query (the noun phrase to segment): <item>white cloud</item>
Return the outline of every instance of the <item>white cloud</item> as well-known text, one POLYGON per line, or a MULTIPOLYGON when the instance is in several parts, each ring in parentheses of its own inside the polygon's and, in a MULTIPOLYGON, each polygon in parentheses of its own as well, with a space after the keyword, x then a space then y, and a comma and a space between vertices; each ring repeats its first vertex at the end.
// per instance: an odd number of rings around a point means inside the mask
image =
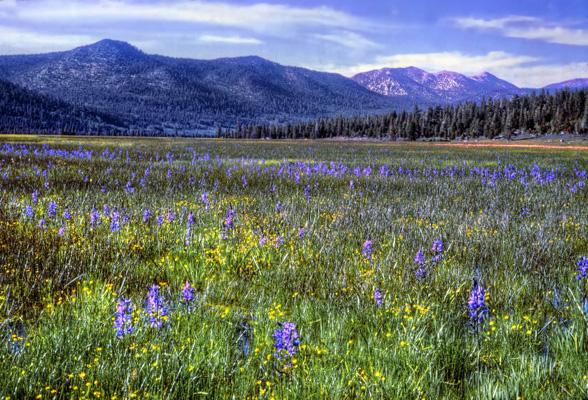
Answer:
POLYGON ((263 42, 257 39, 253 38, 243 38, 239 36, 230 36, 230 37, 210 35, 203 35, 198 39, 203 42, 220 43, 237 44, 254 45, 263 44, 263 42))
POLYGON ((495 50, 484 55, 469 55, 458 52, 452 52, 417 54, 403 54, 376 58, 375 62, 350 66, 323 65, 315 69, 339 73, 346 76, 352 76, 358 73, 383 68, 401 68, 414 66, 430 72, 436 72, 446 70, 457 72, 471 76, 487 71, 522 88, 539 88, 554 83, 577 78, 588 77, 588 63, 553 64, 535 65, 540 59, 528 56, 512 54, 495 50))
POLYGON ((564 27, 556 26, 552 23, 544 21, 534 17, 518 16, 510 16, 505 18, 487 20, 468 17, 455 19, 456 24, 461 28, 490 29, 497 30, 503 35, 508 37, 541 40, 551 43, 582 46, 588 46, 588 30, 584 29, 571 29, 564 27))
POLYGON ((588 63, 571 63, 569 64, 556 64, 542 65, 527 67, 519 67, 495 71, 495 75, 512 83, 520 87, 531 88, 540 88, 552 83, 556 83, 577 78, 588 78, 588 63))
POLYGON ((102 0, 97 2, 71 1, 66 6, 61 2, 35 2, 34 7, 23 5, 18 8, 19 19, 34 21, 68 21, 81 20, 91 22, 150 20, 178 22, 188 22, 244 28, 254 31, 268 31, 277 32, 300 26, 318 26, 336 28, 352 27, 357 30, 374 29, 373 22, 324 6, 311 8, 294 7, 286 5, 259 3, 250 5, 242 5, 223 2, 214 2, 198 0, 194 1, 183 0, 171 3, 167 2, 132 3, 110 0, 102 0))
POLYGON ((484 71, 488 71, 505 68, 509 68, 538 60, 537 58, 526 56, 514 55, 500 51, 496 51, 490 52, 484 55, 468 55, 457 52, 450 52, 411 54, 402 54, 390 56, 381 56, 376 58, 375 62, 366 64, 361 64, 348 67, 336 68, 338 72, 348 76, 376 69, 387 68, 397 68, 413 66, 429 71, 436 71, 447 70, 459 72, 466 74, 476 74, 484 71))
POLYGON ((75 47, 91 43, 100 39, 86 35, 74 35, 46 34, 22 29, 6 27, 0 27, 0 54, 19 54, 35 52, 44 52, 48 48, 54 51, 70 50, 75 47))
POLYGON ((332 34, 317 34, 313 36, 316 38, 333 42, 345 47, 358 51, 379 48, 382 46, 370 40, 365 37, 354 32, 344 31, 340 31, 332 34))

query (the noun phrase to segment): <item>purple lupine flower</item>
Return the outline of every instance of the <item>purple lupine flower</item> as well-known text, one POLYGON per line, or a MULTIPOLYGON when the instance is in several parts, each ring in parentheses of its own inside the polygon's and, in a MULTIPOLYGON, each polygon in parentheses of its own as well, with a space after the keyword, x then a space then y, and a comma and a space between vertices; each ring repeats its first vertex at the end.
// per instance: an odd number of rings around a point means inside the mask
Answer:
POLYGON ((576 277, 577 280, 581 280, 584 277, 588 275, 588 260, 586 257, 582 257, 578 262, 578 274, 576 277))
POLYGON ((65 211, 64 209, 63 215, 62 213, 64 219, 68 220, 72 217, 71 216, 70 212, 66 209, 65 211))
POLYGON ((372 258, 372 242, 369 238, 364 242, 362 254, 365 255, 368 260, 371 260, 372 258))
POLYGON ((433 244, 432 250, 437 253, 443 253, 443 243, 439 240, 435 240, 433 244))
POLYGON ((133 307, 130 299, 123 298, 118 302, 117 306, 115 316, 114 326, 118 337, 121 338, 128 334, 131 335, 133 330, 132 321, 132 315, 133 307))
POLYGON ((93 208, 90 214, 90 223, 93 229, 95 223, 99 223, 100 214, 98 212, 95 208, 93 208))
POLYGON ((194 299, 194 295, 195 289, 191 287, 191 285, 187 280, 182 290, 182 299, 186 302, 192 302, 194 299))
POLYGON ((261 246, 265 245, 267 241, 267 239, 264 235, 259 241, 258 245, 261 246))
POLYGON ((425 260, 424 261, 424 256, 421 251, 418 251, 415 257, 414 262, 414 263, 421 264, 421 265, 424 264, 425 260))
POLYGON ((143 221, 144 223, 148 221, 151 215, 151 213, 149 209, 145 209, 143 215, 143 221))
POLYGON ((32 201, 35 205, 38 201, 38 199, 37 194, 38 193, 34 192, 32 194, 32 201))
POLYGON ((374 293, 373 297, 375 301, 377 306, 380 307, 382 303, 382 295, 378 288, 376 289, 374 293))
POLYGON ((488 311, 486 305, 485 292, 481 285, 479 285, 474 279, 474 285, 469 297, 468 302, 469 315, 471 319, 474 324, 478 324, 482 321, 484 316, 488 311))
POLYGON ((191 243, 190 239, 191 237, 191 229, 189 226, 186 231, 185 245, 190 245, 191 243))
POLYGON ((38 224, 39 228, 44 228, 45 232, 47 230, 46 223, 45 219, 42 218, 40 219, 38 224))
POLYGON ((191 227, 192 224, 193 226, 195 222, 193 213, 190 210, 190 212, 187 219, 188 219, 188 223, 191 227))
POLYGON ((160 328, 165 320, 167 320, 167 308, 164 302, 164 297, 159 295, 159 286, 155 285, 150 288, 148 293, 147 308, 147 313, 152 327, 160 328))
POLYGON ((29 219, 33 217, 33 208, 29 205, 28 204, 25 210, 25 215, 27 219, 29 219))
POLYGON ((51 201, 48 206, 47 218, 51 218, 52 217, 56 214, 57 208, 57 204, 53 201, 51 201))
POLYGON ((110 213, 110 209, 108 205, 109 204, 105 204, 103 208, 103 210, 104 214, 108 215, 110 213))
POLYGON ((58 233, 59 236, 63 236, 65 233, 65 227, 63 226, 59 228, 58 233))
POLYGON ((117 211, 113 211, 111 215, 111 217, 110 228, 111 232, 115 232, 119 230, 120 228, 120 213, 117 211))
POLYGON ((171 168, 170 170, 168 170, 167 177, 169 180, 172 176, 172 173, 171 168))
POLYGON ((223 229, 225 231, 227 231, 233 227, 233 218, 235 214, 235 210, 234 209, 230 209, 225 221, 223 229))
POLYGON ((172 211, 168 211, 166 219, 169 224, 171 224, 175 219, 176 214, 171 212, 172 211))
POLYGON ((281 236, 277 236, 275 240, 275 248, 278 248, 284 245, 284 238, 281 236))
POLYGON ((275 331, 272 336, 275 340, 274 347, 276 348, 275 357, 280 360, 286 359, 296 354, 296 347, 299 346, 299 336, 295 324, 290 322, 285 322, 283 323, 277 323, 283 328, 275 331))
POLYGON ((299 228, 298 233, 298 237, 302 239, 305 237, 305 230, 303 228, 299 228))
POLYGON ((419 280, 420 281, 426 279, 428 275, 427 271, 423 265, 421 264, 417 270, 416 275, 415 273, 417 280, 419 280))
POLYGON ((125 188, 125 192, 128 194, 132 194, 135 190, 132 186, 132 185, 131 181, 128 181, 125 188))
POLYGON ((205 207, 205 208, 207 211, 209 207, 208 202, 208 195, 205 191, 205 193, 203 193, 201 197, 201 201, 204 203, 205 207))
POLYGON ((163 216, 162 215, 158 215, 157 219, 158 225, 158 226, 162 226, 164 221, 163 218, 163 216))

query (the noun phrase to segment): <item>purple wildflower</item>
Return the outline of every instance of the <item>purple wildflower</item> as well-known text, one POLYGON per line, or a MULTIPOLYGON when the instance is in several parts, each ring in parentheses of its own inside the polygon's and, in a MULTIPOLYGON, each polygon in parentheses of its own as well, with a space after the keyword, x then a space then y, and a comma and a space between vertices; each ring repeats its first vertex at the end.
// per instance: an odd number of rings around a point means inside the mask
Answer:
POLYGON ((296 324, 289 322, 282 323, 277 323, 283 328, 276 330, 272 336, 275 340, 274 346, 276 349, 275 357, 280 360, 288 358, 292 356, 297 352, 295 347, 299 346, 299 335, 296 329, 296 324))
POLYGON ((578 262, 578 270, 579 274, 576 277, 577 280, 581 280, 584 277, 588 275, 588 260, 586 257, 582 257, 578 262))
POLYGON ((191 237, 191 229, 189 226, 186 231, 185 245, 190 245, 191 243, 190 239, 191 237))
POLYGON ((284 238, 281 236, 277 236, 275 240, 275 248, 279 248, 279 247, 284 245, 284 238))
POLYGON ((96 210, 93 208, 90 214, 90 223, 93 228, 94 226, 94 224, 97 223, 99 224, 99 221, 100 215, 97 210, 96 210))
POLYGON ((48 207, 47 218, 50 218, 55 215, 55 214, 57 210, 57 205, 55 202, 51 201, 48 207))
POLYGON ((440 254, 443 253, 443 243, 439 240, 435 240, 433 244, 432 250, 435 252, 440 254))
POLYGON ((168 211, 166 220, 170 225, 175 219, 176 214, 171 212, 172 211, 168 211))
POLYGON ((67 209, 65 211, 64 209, 63 215, 62 213, 64 219, 69 220, 71 217, 71 215, 67 209))
POLYGON ((147 309, 147 313, 152 327, 160 328, 165 320, 167 320, 167 308, 164 303, 164 297, 159 295, 159 286, 155 285, 150 288, 148 294, 147 309))
POLYGON ((485 292, 481 285, 479 285, 474 279, 474 285, 469 297, 468 302, 469 315, 473 323, 478 324, 482 321, 484 316, 488 311, 486 305, 485 292))
POLYGON ((418 251, 415 257, 414 262, 414 263, 421 264, 421 265, 424 264, 425 260, 424 261, 424 256, 421 251, 418 251))
POLYGON ((368 260, 371 260, 372 258, 372 242, 369 238, 364 242, 362 254, 365 255, 368 260))
POLYGON ((302 239, 305 237, 305 230, 303 228, 299 228, 298 233, 298 237, 302 239))
POLYGON ((191 285, 187 280, 182 290, 182 297, 185 302, 192 302, 194 299, 194 293, 195 289, 191 287, 191 285))
POLYGON ((63 226, 59 228, 58 233, 59 236, 63 236, 65 233, 65 227, 63 226))
POLYGON ((38 199, 37 194, 38 193, 34 192, 32 194, 32 201, 35 205, 38 201, 38 199))
POLYGON ((121 338, 128 334, 131 335, 133 330, 132 321, 132 315, 133 307, 130 299, 123 298, 123 299, 119 301, 117 305, 114 324, 116 331, 117 336, 121 338))
POLYGON ((119 230, 120 228, 120 213, 116 211, 113 211, 111 217, 110 228, 111 232, 115 232, 119 230))
POLYGON ((223 229, 225 231, 227 231, 233 227, 233 219, 235 214, 235 210, 234 209, 230 209, 225 221, 223 229))
POLYGON ((375 301, 377 306, 380 307, 382 303, 382 295, 378 288, 376 289, 374 293, 373 297, 375 301))
POLYGON ((258 244, 260 245, 258 246, 262 246, 266 244, 267 240, 267 239, 264 235, 260 240, 258 244))
POLYGON ((195 222, 193 213, 190 210, 190 212, 187 219, 188 219, 188 221, 189 225, 194 225, 195 222))
POLYGON ((428 275, 427 271, 422 264, 420 265, 416 273, 416 279, 420 281, 427 278, 428 275))
POLYGON ((46 223, 45 219, 42 218, 40 219, 38 224, 39 228, 44 228, 45 232, 47 230, 46 223))
POLYGON ((29 205, 28 204, 25 210, 25 215, 27 219, 29 219, 33 217, 33 208, 29 205))
POLYGON ((145 209, 143 215, 143 221, 144 223, 148 221, 151 215, 151 213, 149 209, 145 209))

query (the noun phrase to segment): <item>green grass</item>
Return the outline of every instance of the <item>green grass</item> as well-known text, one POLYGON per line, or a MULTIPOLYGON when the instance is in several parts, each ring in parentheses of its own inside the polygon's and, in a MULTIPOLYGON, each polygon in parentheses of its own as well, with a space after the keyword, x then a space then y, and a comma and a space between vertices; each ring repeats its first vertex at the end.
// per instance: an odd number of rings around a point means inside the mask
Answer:
POLYGON ((369 142, 247 141, 0 136, 0 399, 195 398, 281 399, 316 398, 501 399, 588 398, 588 315, 583 311, 581 282, 576 279, 578 257, 587 256, 588 187, 569 188, 583 180, 573 170, 588 170, 588 146, 575 142, 574 148, 537 141, 493 147, 369 142), (301 337, 297 354, 285 361, 275 358, 272 333, 285 321, 295 322, 301 337), (497 180, 488 186, 473 169, 503 170, 508 165, 530 174, 534 167, 556 172, 554 181, 542 184, 532 177, 497 180), (161 328, 150 327, 144 307, 150 286, 158 284, 169 305, 169 315, 161 328), (477 327, 468 320, 467 300, 475 277, 487 291, 488 317, 477 327), (126 296, 135 306, 133 335, 117 338, 113 323, 117 302, 126 296), (430 260, 432 243, 439 238, 446 246, 441 260, 430 267, 427 280, 416 280, 414 258, 419 250, 430 260), (195 288, 195 299, 190 305, 179 301, 186 280, 195 288), (121 229, 111 232, 112 216, 104 214, 104 204, 120 213, 121 229), (224 231, 224 222, 231 207, 235 210, 234 227, 224 231), (365 240, 373 240, 373 259, 368 259, 362 252, 365 240), (93 151, 91 159, 68 156, 80 148, 93 151), (187 217, 192 211, 195 222, 186 245, 187 217), (311 171, 321 163, 324 169, 335 168, 337 175, 311 171), (46 217, 51 200, 57 204, 57 216, 46 217), (27 145, 28 152, 8 150, 8 144, 27 145), (379 288, 384 302, 378 308, 372 295, 379 288), (100 224, 90 225, 93 208, 100 213, 100 224), (382 177, 379 168, 386 166, 396 174, 382 177), (33 207, 33 218, 26 217, 26 206, 33 207), (68 154, 50 153, 47 149, 68 150, 68 154), (419 172, 398 175, 398 168, 419 172), (453 179, 446 174, 451 166, 456 172, 453 179), (153 215, 143 223, 145 208, 153 215), (38 225, 41 218, 46 219, 46 230, 38 225))

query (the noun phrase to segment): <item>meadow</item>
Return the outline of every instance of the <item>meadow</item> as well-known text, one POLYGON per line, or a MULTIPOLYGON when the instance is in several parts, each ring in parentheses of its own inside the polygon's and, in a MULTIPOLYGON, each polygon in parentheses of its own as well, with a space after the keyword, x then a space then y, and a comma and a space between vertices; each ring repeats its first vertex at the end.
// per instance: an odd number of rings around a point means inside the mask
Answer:
POLYGON ((588 260, 588 187, 588 144, 570 145, 531 140, 521 145, 462 145, 344 141, 264 141, 48 137, 0 135, 0 399, 176 399, 192 398, 265 399, 523 399, 588 398, 588 260))

